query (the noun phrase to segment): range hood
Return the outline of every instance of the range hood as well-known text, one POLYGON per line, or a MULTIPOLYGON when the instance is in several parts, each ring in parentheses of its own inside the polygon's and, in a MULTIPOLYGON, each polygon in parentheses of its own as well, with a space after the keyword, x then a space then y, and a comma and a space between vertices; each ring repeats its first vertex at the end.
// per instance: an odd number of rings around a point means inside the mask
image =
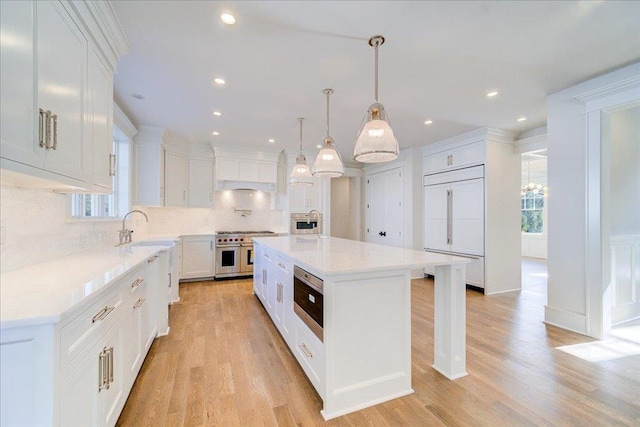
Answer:
POLYGON ((216 190, 250 190, 268 192, 276 192, 276 184, 271 182, 239 181, 241 180, 217 180, 216 190))

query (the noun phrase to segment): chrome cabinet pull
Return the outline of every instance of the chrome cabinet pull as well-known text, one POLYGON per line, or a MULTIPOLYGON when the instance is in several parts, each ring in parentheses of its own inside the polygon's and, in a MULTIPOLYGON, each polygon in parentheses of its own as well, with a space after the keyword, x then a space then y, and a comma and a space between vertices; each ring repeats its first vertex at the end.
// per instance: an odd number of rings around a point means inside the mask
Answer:
POLYGON ((109 390, 109 372, 110 368, 109 363, 109 355, 108 351, 105 346, 99 355, 99 392, 103 390, 109 390))
POLYGON ((115 176, 116 174, 116 155, 110 153, 109 156, 109 176, 115 176))
POLYGON ((266 285, 267 283, 267 270, 265 269, 263 269, 263 278, 262 276, 263 285, 266 285))
POLYGON ((39 110, 38 137, 39 139, 39 146, 45 148, 45 138, 44 134, 45 130, 45 118, 46 112, 41 107, 39 110))
POLYGON ((47 110, 43 112, 45 116, 44 119, 44 128, 45 132, 44 139, 45 140, 44 144, 44 148, 48 150, 51 148, 51 130, 50 132, 51 124, 51 116, 52 114, 50 110, 47 110))
POLYGON ((52 114, 51 116, 53 124, 53 143, 51 147, 53 150, 57 150, 57 116, 56 114, 52 114))
POLYGON ((107 355, 108 361, 108 380, 107 389, 114 380, 113 364, 114 354, 114 347, 110 347, 107 351, 108 357, 107 355))
POLYGON ((103 365, 103 356, 102 351, 100 354, 99 352, 98 367, 98 380, 99 378, 98 385, 98 391, 100 392, 102 389, 104 384, 103 365))
POLYGON ((187 200, 186 199, 186 190, 183 190, 183 201, 187 200))
POLYGON ((169 283, 168 287, 171 288, 172 286, 172 273, 168 273, 169 281, 169 283))
POLYGON ((143 282, 144 282, 144 279, 137 278, 133 283, 132 281, 131 288, 133 289, 137 287, 143 282))
POLYGON ((143 305, 146 300, 147 299, 141 298, 139 298, 134 305, 133 308, 134 309, 138 308, 143 305))
POLYGON ((92 323, 96 323, 95 322, 104 320, 115 308, 115 306, 111 307, 105 306, 102 310, 92 317, 92 323))
POLYGON ((147 261, 148 263, 152 263, 155 262, 157 258, 160 258, 158 257, 160 256, 156 255, 154 256, 148 260, 147 261))

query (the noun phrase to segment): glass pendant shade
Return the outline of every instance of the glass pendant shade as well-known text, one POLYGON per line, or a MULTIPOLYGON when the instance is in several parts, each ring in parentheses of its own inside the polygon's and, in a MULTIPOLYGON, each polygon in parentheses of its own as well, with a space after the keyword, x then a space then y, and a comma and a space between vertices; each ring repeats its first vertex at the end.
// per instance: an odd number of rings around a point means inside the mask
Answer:
POLYGON ((296 163, 293 168, 290 175, 290 185, 312 185, 312 175, 309 167, 306 162, 306 157, 301 152, 296 159, 296 163))
POLYGON ((342 176, 344 173, 344 166, 340 154, 335 150, 333 138, 328 137, 323 140, 322 147, 317 156, 314 165, 313 175, 317 176, 333 178, 342 176))
POLYGON ((384 110, 384 106, 378 101, 378 47, 382 45, 385 40, 383 36, 377 35, 369 38, 369 45, 375 48, 375 102, 369 108, 365 116, 364 122, 357 136, 353 155, 355 160, 365 163, 377 163, 386 162, 394 160, 398 157, 399 147, 384 110))
POLYGON ((300 125, 300 150, 299 154, 296 159, 296 163, 293 168, 290 174, 290 179, 289 181, 291 185, 311 185, 313 184, 311 172, 307 164, 305 155, 302 152, 302 125, 304 118, 298 118, 300 125))
POLYGON ((324 139, 320 150, 313 166, 312 174, 316 176, 332 178, 339 177, 344 174, 344 165, 341 157, 335 148, 335 144, 333 138, 329 134, 329 96, 333 93, 333 89, 324 89, 323 92, 327 97, 327 135, 324 139))
POLYGON ((399 148, 397 140, 394 135, 393 131, 385 117, 384 108, 381 103, 375 103, 369 109, 365 117, 364 124, 358 135, 354 149, 354 159, 363 163, 380 163, 394 160, 398 157, 399 148))

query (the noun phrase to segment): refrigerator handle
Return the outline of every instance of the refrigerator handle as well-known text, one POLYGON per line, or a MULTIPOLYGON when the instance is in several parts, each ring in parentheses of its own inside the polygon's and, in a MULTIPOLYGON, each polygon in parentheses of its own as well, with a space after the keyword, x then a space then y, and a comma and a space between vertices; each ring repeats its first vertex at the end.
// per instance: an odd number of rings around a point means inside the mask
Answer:
POLYGON ((453 201, 453 190, 447 190, 447 245, 453 245, 452 239, 453 223, 452 213, 453 205, 452 207, 453 201))

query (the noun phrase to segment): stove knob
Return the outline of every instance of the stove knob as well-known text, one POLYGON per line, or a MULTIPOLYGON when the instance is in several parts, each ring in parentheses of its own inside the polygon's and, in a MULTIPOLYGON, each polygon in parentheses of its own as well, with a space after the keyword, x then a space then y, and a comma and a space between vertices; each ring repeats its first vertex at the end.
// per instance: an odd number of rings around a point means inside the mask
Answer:
POLYGON ((240 240, 241 242, 244 241, 244 238, 241 238, 240 240))
POLYGON ((224 242, 227 242, 227 239, 225 237, 224 242))
POLYGON ((237 242, 238 242, 238 238, 235 238, 234 241, 237 242))

